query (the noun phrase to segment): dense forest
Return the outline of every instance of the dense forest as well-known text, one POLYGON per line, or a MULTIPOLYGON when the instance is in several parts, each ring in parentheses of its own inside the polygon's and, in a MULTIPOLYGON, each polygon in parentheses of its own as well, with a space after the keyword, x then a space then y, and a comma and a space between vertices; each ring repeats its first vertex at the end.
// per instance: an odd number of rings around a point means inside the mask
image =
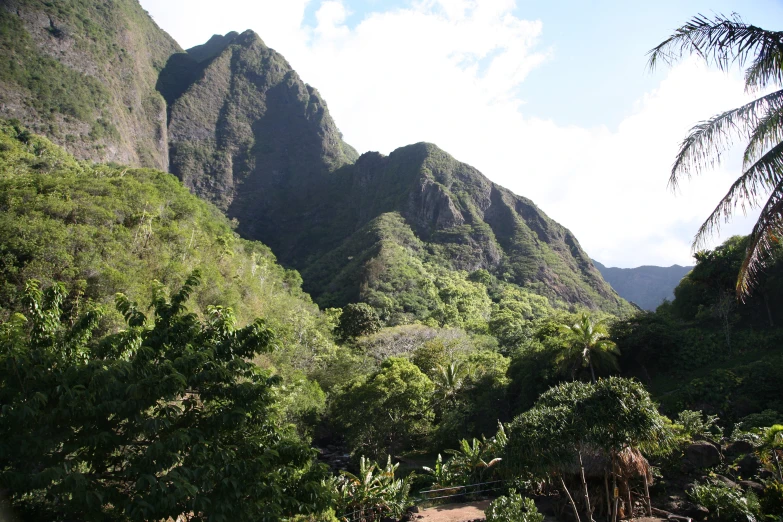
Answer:
POLYGON ((4 116, 0 121, 0 518, 12 520, 285 520, 303 522, 413 520, 420 507, 488 498, 487 521, 598 520, 683 516, 702 521, 783 520, 783 246, 769 241, 761 265, 752 265, 752 291, 737 294, 738 277, 746 272, 759 235, 733 237, 694 256, 695 265, 654 312, 634 308, 609 287, 573 235, 524 198, 513 194, 431 144, 411 144, 388 155, 358 154, 344 142, 319 95, 253 33, 231 33, 184 52, 133 1, 49 3, 25 0, 0 11, 1 55, 12 63, 0 66, 4 116), (122 47, 124 59, 101 68, 101 82, 111 85, 138 68, 137 83, 111 92, 84 71, 103 61, 122 33, 144 35, 122 47), (123 105, 129 91, 144 94, 155 106, 123 105), (60 44, 67 59, 48 55, 41 42, 60 44))

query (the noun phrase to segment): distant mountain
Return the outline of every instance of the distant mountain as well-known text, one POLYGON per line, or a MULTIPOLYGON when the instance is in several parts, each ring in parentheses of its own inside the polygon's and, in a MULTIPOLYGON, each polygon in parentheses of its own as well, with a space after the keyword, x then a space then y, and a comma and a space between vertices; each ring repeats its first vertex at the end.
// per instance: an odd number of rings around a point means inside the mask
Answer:
POLYGON ((666 299, 673 300, 675 288, 686 274, 692 270, 694 266, 687 266, 673 265, 669 267, 645 266, 633 268, 625 268, 607 267, 595 260, 591 260, 603 277, 617 292, 620 296, 646 310, 654 310, 666 299))

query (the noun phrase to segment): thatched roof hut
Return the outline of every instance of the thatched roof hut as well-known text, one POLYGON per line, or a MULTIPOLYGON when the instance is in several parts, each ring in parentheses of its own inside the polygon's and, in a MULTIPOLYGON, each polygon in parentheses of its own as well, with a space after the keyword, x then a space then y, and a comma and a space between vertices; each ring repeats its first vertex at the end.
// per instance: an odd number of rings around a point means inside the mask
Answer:
MULTIPOLYGON (((652 484, 653 478, 648 460, 635 448, 627 447, 617 454, 615 462, 615 472, 620 480, 629 480, 646 476, 648 484, 652 484)), ((584 467, 586 479, 604 479, 605 473, 611 469, 611 457, 600 450, 594 449, 586 449, 582 454, 582 462, 584 467)), ((580 473, 578 459, 565 470, 568 475, 576 475, 580 473)))

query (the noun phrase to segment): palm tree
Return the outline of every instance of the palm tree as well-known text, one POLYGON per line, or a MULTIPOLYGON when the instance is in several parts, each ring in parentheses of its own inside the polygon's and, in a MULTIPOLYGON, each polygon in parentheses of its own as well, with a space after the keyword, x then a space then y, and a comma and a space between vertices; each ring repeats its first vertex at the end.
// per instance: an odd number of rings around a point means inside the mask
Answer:
POLYGON ((472 369, 470 365, 463 361, 453 361, 449 364, 444 366, 436 364, 437 371, 432 379, 435 386, 435 394, 439 403, 447 404, 455 400, 457 394, 462 388, 466 378, 470 377, 472 369))
POLYGON ((694 126, 681 144, 670 175, 669 184, 674 190, 683 176, 687 178, 705 168, 718 165, 721 157, 738 136, 747 141, 743 159, 743 172, 699 229, 693 243, 694 250, 702 247, 710 234, 719 230, 721 222, 728 221, 739 204, 743 212, 761 206, 761 213, 753 229, 736 285, 737 297, 743 300, 749 295, 770 255, 772 247, 783 233, 783 90, 779 89, 783 80, 783 32, 766 30, 744 23, 736 14, 730 17, 718 16, 713 19, 698 15, 649 52, 649 66, 652 70, 660 61, 670 65, 688 54, 695 54, 724 71, 734 65, 745 68, 745 88, 748 93, 762 92, 771 87, 777 89, 746 104, 714 116, 694 126))
POLYGON ((596 380, 594 366, 618 368, 616 358, 620 351, 609 338, 609 334, 605 322, 601 320, 594 322, 588 313, 582 313, 577 322, 572 325, 562 325, 561 330, 567 337, 569 346, 572 351, 564 356, 564 360, 578 359, 581 364, 590 368, 593 384, 596 380))

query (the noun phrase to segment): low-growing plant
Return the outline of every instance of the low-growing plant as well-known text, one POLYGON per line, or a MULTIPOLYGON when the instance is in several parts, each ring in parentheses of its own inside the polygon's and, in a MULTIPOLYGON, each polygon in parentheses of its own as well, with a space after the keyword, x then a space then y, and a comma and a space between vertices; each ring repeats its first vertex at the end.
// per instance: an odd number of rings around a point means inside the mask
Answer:
POLYGON ((682 427, 682 431, 691 438, 697 436, 712 438, 716 436, 719 437, 722 435, 722 428, 716 423, 720 420, 717 415, 713 415, 703 414, 701 410, 697 411, 687 410, 679 412, 676 423, 682 427))
POLYGON ((340 476, 331 479, 325 484, 332 489, 336 502, 336 507, 340 515, 347 519, 368 518, 379 518, 385 515, 400 516, 409 502, 410 484, 415 475, 411 474, 406 477, 398 479, 395 475, 400 463, 392 464, 390 455, 387 459, 386 466, 382 468, 375 462, 362 456, 359 465, 359 472, 355 475, 346 471, 342 471, 340 476))
POLYGON ((522 496, 512 489, 507 496, 501 496, 494 500, 487 509, 485 513, 487 522, 543 522, 544 518, 543 514, 539 513, 532 499, 522 496))
POLYGON ((760 509, 758 500, 753 493, 749 491, 744 497, 742 491, 721 483, 711 484, 707 483, 701 484, 696 483, 689 494, 693 501, 707 508, 710 512, 715 514, 715 520, 721 522, 735 522, 739 521, 756 522, 760 509))

